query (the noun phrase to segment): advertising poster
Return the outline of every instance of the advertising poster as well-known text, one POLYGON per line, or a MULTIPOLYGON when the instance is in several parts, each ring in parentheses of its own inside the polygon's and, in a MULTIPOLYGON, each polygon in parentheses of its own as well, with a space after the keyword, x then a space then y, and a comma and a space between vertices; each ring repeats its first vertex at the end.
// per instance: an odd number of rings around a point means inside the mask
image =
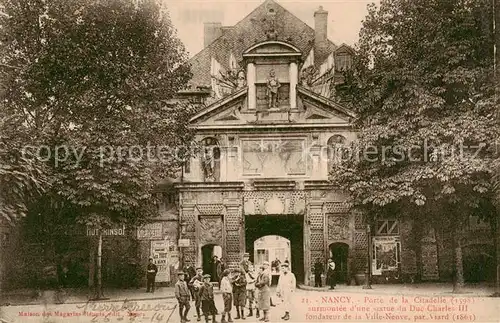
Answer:
POLYGON ((156 276, 156 282, 166 282, 170 281, 169 256, 169 241, 163 240, 152 240, 151 243, 151 256, 153 259, 154 264, 158 267, 158 272, 156 276))

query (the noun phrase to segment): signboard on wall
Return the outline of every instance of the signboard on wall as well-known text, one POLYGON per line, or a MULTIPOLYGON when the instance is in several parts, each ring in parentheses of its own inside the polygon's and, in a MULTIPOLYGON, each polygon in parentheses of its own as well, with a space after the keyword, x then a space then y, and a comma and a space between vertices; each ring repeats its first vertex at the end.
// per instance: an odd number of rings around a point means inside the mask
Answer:
POLYGON ((378 237, 373 237, 373 248, 372 271, 372 275, 381 275, 385 271, 397 271, 400 261, 400 240, 398 236, 380 236, 378 237))
POLYGON ((162 223, 160 222, 155 222, 153 223, 149 223, 138 228, 137 231, 137 237, 138 239, 149 240, 155 240, 162 239, 163 230, 162 223))
POLYGON ((87 226, 87 236, 99 236, 100 233, 103 236, 124 236, 126 233, 125 229, 125 225, 117 225, 110 228, 104 228, 101 230, 98 228, 94 228, 90 226, 87 226))
POLYGON ((153 258, 153 263, 157 266, 158 270, 156 277, 156 282, 170 282, 169 253, 169 241, 163 240, 152 240, 151 243, 151 258, 153 258))

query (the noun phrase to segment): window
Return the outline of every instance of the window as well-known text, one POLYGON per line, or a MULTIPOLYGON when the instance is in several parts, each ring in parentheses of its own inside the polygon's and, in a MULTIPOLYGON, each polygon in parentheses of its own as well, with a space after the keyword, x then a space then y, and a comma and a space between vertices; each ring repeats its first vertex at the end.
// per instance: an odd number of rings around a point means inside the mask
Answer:
POLYGON ((338 71, 345 71, 351 69, 352 65, 352 56, 348 53, 340 53, 335 56, 335 70, 338 71))
POLYGON ((269 250, 267 249, 257 249, 257 260, 254 262, 259 265, 266 261, 269 261, 269 250))

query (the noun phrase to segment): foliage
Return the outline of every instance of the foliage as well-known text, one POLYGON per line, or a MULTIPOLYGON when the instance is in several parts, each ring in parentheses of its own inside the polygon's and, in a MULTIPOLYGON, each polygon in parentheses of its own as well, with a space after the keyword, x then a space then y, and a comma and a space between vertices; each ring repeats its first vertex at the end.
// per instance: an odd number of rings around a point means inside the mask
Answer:
POLYGON ((71 209, 73 214, 84 216, 82 222, 111 221, 140 221, 156 213, 152 191, 158 179, 175 176, 182 162, 171 151, 189 140, 190 134, 186 126, 192 107, 168 102, 177 91, 184 87, 191 75, 185 51, 167 15, 152 1, 112 0, 57 0, 53 1, 33 0, 5 0, 5 12, 8 16, 1 18, 1 35, 5 50, 1 54, 2 71, 7 77, 3 102, 11 115, 17 115, 30 140, 20 140, 23 145, 47 146, 46 153, 40 159, 38 149, 31 149, 31 162, 49 169, 46 173, 50 180, 50 196, 58 201, 57 206, 71 209), (152 147, 167 146, 170 151, 159 156, 152 147), (98 215, 99 220, 89 215, 98 215))
POLYGON ((356 125, 359 131, 359 140, 351 157, 332 171, 331 179, 350 192, 355 205, 380 213, 388 212, 388 206, 400 208, 403 214, 436 215, 431 209, 445 210, 458 223, 468 211, 475 209, 491 192, 491 145, 498 133, 494 120, 492 69, 493 57, 492 52, 491 9, 487 1, 449 0, 382 0, 379 8, 372 5, 361 30, 355 66, 346 76, 347 84, 338 89, 338 94, 351 102, 359 117, 356 125))

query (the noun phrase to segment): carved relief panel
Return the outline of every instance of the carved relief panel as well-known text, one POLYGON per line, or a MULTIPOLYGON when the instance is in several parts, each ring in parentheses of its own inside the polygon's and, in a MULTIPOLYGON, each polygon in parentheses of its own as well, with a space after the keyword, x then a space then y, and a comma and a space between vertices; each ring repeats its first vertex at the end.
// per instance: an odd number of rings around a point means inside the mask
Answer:
POLYGON ((305 197, 304 192, 298 191, 284 191, 280 192, 264 191, 261 192, 251 191, 249 192, 244 192, 244 214, 247 215, 257 214, 255 215, 274 214, 294 214, 301 215, 305 213, 305 197))
POLYGON ((309 161, 305 152, 305 139, 246 139, 242 141, 243 165, 243 175, 248 176, 264 178, 269 178, 284 177, 300 175, 306 175, 307 171, 307 166, 309 161))
POLYGON ((349 240, 350 238, 349 222, 349 218, 348 214, 328 214, 328 239, 333 241, 334 240, 349 240))
POLYGON ((223 224, 222 217, 212 216, 200 216, 200 234, 199 238, 202 245, 209 243, 213 243, 215 244, 222 245, 223 239, 223 234, 222 232, 223 228, 223 224))

